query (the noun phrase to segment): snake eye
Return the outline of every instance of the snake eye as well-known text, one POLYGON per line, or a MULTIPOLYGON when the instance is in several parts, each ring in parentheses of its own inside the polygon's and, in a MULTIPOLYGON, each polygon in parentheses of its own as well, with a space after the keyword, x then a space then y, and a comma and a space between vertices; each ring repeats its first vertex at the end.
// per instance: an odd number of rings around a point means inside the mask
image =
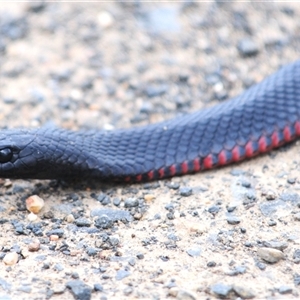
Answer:
POLYGON ((11 148, 2 148, 4 149, 0 149, 0 163, 4 163, 8 162, 12 159, 13 155, 13 152, 11 148))

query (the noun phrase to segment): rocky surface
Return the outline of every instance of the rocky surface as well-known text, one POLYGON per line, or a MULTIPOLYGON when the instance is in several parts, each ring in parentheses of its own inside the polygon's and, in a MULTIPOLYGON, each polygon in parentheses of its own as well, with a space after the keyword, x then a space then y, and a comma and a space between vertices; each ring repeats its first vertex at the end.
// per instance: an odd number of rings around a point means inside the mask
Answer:
MULTIPOLYGON (((300 216, 299 146, 297 142, 271 153, 233 166, 207 172, 150 183, 127 185, 119 185, 77 181, 73 183, 50 181, 0 180, 0 299, 114 299, 135 298, 156 299, 257 298, 298 298, 300 281, 300 235, 298 231, 300 216), (26 209, 26 199, 35 194, 45 201, 42 210, 34 217, 26 209)), ((281 66, 298 59, 300 43, 300 7, 295 3, 230 3, 217 1, 206 3, 188 1, 180 3, 36 3, 0 3, 0 128, 33 127, 51 124, 71 129, 97 128, 102 129, 123 128, 156 122, 224 101, 263 79, 281 66)))

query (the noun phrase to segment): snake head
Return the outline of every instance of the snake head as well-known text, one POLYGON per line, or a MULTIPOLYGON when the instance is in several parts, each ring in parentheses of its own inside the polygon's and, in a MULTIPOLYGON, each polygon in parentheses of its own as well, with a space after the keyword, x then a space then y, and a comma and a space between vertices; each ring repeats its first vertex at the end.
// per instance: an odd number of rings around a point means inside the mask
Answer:
POLYGON ((46 179, 55 179, 64 178, 81 177, 83 173, 81 168, 87 169, 97 163, 93 161, 93 157, 87 155, 82 151, 74 151, 76 146, 71 138, 69 139, 69 132, 64 130, 47 129, 46 128, 28 130, 22 129, 4 130, 0 132, 0 178, 46 179))
POLYGON ((36 168, 38 164, 38 160, 42 158, 42 154, 40 150, 34 146, 34 142, 36 135, 36 130, 15 129, 13 130, 2 130, 0 133, 0 177, 5 178, 35 178, 36 168))

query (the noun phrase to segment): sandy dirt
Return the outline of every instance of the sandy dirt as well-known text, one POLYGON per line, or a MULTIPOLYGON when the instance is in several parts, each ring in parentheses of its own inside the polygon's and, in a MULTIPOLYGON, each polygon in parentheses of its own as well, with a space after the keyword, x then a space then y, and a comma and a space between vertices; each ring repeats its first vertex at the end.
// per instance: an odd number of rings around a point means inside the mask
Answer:
MULTIPOLYGON (((0 299, 138 299, 213 299, 218 298, 241 299, 295 299, 299 297, 300 273, 300 250, 299 141, 283 148, 242 163, 211 171, 144 184, 119 185, 80 181, 73 183, 31 180, 1 180, 0 193, 0 299), (26 198, 35 194, 44 199, 46 205, 33 222, 24 206, 26 198), (5 263, 5 256, 17 252, 17 261, 10 266, 5 263), (29 251, 35 242, 40 246, 34 251, 29 251), (99 226, 99 219, 110 224, 99 226), (107 216, 103 209, 109 210, 112 216, 107 216)), ((157 122, 216 104, 236 95, 281 67, 298 59, 300 43, 300 6, 295 3, 226 3, 217 1, 204 3, 188 2, 145 3, 138 2, 126 3, 0 3, 0 128, 57 126, 74 130, 96 128, 103 129, 124 128, 157 122)))

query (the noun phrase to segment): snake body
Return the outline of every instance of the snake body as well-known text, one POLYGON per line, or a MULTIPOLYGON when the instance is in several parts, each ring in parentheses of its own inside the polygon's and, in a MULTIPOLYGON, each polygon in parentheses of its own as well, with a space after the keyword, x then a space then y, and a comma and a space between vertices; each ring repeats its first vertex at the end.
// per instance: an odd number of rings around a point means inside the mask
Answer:
POLYGON ((300 136, 300 60, 284 67, 258 84, 253 86, 239 96, 230 100, 194 113, 159 123, 145 126, 109 131, 69 131, 64 129, 44 127, 37 129, 8 129, 0 132, 0 178, 31 178, 42 179, 65 178, 96 178, 100 180, 143 181, 158 179, 195 172, 243 160, 265 152, 291 141, 300 136))

